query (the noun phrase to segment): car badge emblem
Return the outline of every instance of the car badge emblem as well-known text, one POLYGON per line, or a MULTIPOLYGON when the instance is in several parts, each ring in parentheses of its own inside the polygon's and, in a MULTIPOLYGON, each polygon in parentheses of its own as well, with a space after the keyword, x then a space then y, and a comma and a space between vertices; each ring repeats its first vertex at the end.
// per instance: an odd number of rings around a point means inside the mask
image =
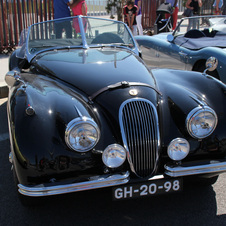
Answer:
POLYGON ((136 96, 138 93, 139 92, 135 89, 131 89, 130 91, 129 89, 129 94, 132 96, 136 96))

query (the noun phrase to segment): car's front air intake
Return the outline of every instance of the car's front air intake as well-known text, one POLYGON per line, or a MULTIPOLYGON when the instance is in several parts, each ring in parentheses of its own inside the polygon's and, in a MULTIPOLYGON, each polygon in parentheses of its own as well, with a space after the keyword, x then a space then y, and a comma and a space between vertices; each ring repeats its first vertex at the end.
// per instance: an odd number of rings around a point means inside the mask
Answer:
POLYGON ((126 101, 121 105, 119 113, 119 118, 121 131, 124 145, 127 150, 129 154, 129 161, 131 169, 137 176, 142 177, 146 177, 151 176, 155 169, 157 164, 159 147, 159 138, 158 117, 156 107, 149 101, 145 99, 131 99, 126 101))

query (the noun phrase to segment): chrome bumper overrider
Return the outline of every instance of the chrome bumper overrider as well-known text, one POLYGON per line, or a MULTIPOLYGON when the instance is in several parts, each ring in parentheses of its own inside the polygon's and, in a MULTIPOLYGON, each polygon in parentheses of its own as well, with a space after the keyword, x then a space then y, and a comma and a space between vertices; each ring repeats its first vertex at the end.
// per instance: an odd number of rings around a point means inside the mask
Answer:
POLYGON ((42 196, 46 196, 62 194, 80 191, 88 190, 107 187, 121 185, 127 183, 129 180, 129 173, 128 171, 123 174, 117 174, 106 177, 106 176, 96 178, 89 181, 71 184, 53 186, 45 187, 42 185, 40 185, 32 187, 25 186, 21 184, 18 184, 19 189, 17 190, 22 194, 28 196, 38 197, 42 196))
POLYGON ((179 165, 181 166, 175 165, 171 166, 167 165, 165 165, 165 170, 166 168, 165 174, 172 177, 176 177, 194 175, 200 174, 217 173, 221 173, 226 172, 226 159, 225 161, 221 161, 211 160, 213 161, 209 161, 209 163, 205 163, 197 165, 179 165))

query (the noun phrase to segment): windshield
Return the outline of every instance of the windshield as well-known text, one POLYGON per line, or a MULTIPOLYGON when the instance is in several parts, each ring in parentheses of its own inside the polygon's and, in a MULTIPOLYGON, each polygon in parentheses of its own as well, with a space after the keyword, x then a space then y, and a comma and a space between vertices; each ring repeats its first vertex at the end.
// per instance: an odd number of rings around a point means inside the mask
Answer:
POLYGON ((211 31, 215 31, 215 33, 226 35, 226 16, 221 16, 207 15, 209 16, 204 16, 192 17, 182 18, 180 22, 177 27, 173 33, 174 36, 179 35, 185 34, 191 30, 198 30, 203 32, 207 32, 208 29, 211 33, 211 31))
POLYGON ((38 53, 43 51, 52 49, 69 48, 79 47, 80 48, 85 48, 110 45, 126 47, 131 49, 135 48, 135 44, 132 35, 126 25, 122 22, 118 21, 88 17, 78 16, 80 17, 74 17, 44 22, 32 25, 29 28, 27 40, 27 51, 26 51, 28 60, 38 53))

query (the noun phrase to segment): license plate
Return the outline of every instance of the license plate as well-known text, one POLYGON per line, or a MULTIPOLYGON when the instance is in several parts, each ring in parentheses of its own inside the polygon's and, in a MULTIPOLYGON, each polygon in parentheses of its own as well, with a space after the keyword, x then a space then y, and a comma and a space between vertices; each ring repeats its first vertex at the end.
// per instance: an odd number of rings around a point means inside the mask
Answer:
POLYGON ((167 193, 177 192, 182 191, 183 183, 182 178, 178 178, 174 179, 168 179, 154 180, 138 184, 134 184, 117 187, 113 188, 113 198, 114 200, 118 200, 134 198, 141 197, 150 196, 167 193))

